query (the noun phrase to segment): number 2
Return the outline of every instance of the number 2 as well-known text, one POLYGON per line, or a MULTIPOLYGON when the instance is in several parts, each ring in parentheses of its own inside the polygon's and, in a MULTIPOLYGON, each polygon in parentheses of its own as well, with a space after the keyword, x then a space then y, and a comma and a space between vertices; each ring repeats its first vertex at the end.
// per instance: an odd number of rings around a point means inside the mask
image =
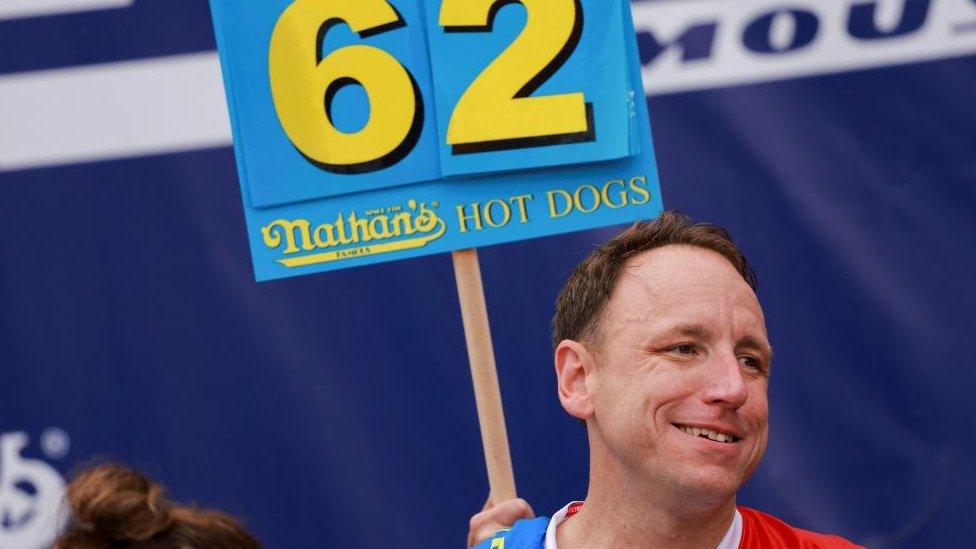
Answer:
MULTIPOLYGON (((525 7, 527 14, 526 26, 512 44, 480 73, 458 100, 449 121, 446 139, 454 154, 461 154, 594 140, 591 106, 586 103, 582 92, 530 97, 570 56, 578 43, 582 32, 583 16, 579 0, 516 0, 525 7)), ((443 0, 438 23, 448 32, 490 32, 496 11, 513 0, 443 0)))

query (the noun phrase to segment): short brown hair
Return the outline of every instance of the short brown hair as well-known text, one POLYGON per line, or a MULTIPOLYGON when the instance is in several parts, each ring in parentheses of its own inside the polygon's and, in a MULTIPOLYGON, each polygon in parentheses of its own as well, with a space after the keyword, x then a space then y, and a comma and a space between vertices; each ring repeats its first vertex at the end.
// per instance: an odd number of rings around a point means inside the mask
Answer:
POLYGON ((553 347, 566 339, 581 341, 593 336, 599 319, 611 297, 613 290, 623 268, 629 259, 648 250, 670 245, 686 245, 714 251, 726 258, 754 291, 758 287, 754 272, 726 229, 713 224, 703 223, 694 223, 684 214, 668 211, 656 219, 636 223, 620 234, 602 245, 575 267, 557 298, 553 323, 553 347))
POLYGON ((175 504, 164 497, 162 486, 126 467, 114 464, 102 464, 81 472, 68 486, 67 497, 72 513, 71 521, 65 531, 54 543, 54 549, 105 549, 118 548, 141 549, 258 549, 261 545, 234 518, 220 512, 175 504))

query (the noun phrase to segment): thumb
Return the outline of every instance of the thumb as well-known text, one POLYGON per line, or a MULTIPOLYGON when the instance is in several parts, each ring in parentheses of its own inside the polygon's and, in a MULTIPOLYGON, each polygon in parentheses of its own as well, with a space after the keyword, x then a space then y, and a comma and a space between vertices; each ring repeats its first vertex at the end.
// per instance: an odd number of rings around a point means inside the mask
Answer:
POLYGON ((492 505, 490 498, 483 510, 472 517, 469 526, 468 541, 467 546, 471 547, 487 539, 500 530, 511 527, 518 519, 533 518, 535 515, 530 505, 523 499, 517 498, 503 501, 496 505, 492 505))

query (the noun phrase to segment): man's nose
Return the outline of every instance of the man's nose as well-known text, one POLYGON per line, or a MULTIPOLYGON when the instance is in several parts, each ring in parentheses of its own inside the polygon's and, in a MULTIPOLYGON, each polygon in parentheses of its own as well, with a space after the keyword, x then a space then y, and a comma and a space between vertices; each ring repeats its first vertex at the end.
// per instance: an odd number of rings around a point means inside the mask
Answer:
POLYGON ((708 369, 708 381, 703 396, 706 404, 714 404, 735 410, 744 405, 748 397, 748 388, 738 358, 734 353, 722 353, 713 357, 708 369))

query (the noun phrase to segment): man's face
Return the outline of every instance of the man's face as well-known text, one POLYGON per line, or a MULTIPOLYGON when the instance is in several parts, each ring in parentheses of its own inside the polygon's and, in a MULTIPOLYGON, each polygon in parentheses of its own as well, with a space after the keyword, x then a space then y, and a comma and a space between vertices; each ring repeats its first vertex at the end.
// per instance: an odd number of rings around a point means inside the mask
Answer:
POLYGON ((630 260, 621 274, 600 323, 595 344, 588 346, 596 365, 586 379, 594 413, 588 424, 595 455, 599 451, 605 464, 651 482, 653 486, 682 494, 728 498, 744 483, 759 462, 767 443, 767 385, 771 355, 762 310, 753 291, 727 260, 715 252, 687 246, 668 246, 648 251, 630 260))

